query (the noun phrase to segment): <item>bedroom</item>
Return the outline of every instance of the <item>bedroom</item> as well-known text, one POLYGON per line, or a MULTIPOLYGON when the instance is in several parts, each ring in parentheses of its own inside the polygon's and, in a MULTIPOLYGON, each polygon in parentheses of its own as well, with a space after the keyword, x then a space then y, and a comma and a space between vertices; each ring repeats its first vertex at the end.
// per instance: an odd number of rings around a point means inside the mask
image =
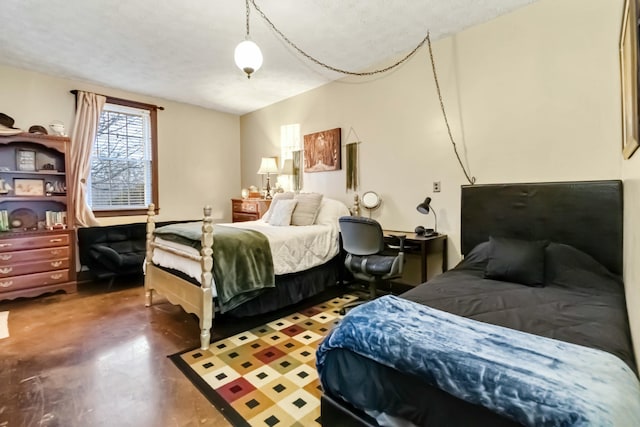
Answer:
MULTIPOLYGON (((618 40, 623 1, 541 1, 433 44, 449 116, 458 142, 466 148, 470 170, 480 183, 608 179, 623 179, 625 186, 625 280, 630 319, 637 354, 640 349, 640 268, 633 262, 639 255, 640 226, 633 214, 640 206, 639 154, 625 161, 620 154, 620 106, 618 40)), ((430 192, 433 180, 442 182, 442 192, 433 196, 441 230, 449 235, 449 261, 452 266, 459 260, 459 186, 466 182, 453 157, 442 123, 425 50, 396 72, 365 85, 336 82, 252 113, 239 116, 50 76, 0 65, 0 111, 12 115, 22 127, 48 122, 54 114, 64 113, 60 119, 69 124, 73 113, 73 97, 67 93, 71 89, 85 89, 159 104, 166 108, 160 121, 160 197, 163 220, 181 218, 187 213, 198 214, 205 202, 214 205, 216 219, 230 219, 228 200, 238 195, 241 188, 258 183, 256 173, 260 157, 279 154, 280 125, 300 122, 303 134, 336 127, 355 129, 362 140, 362 190, 373 189, 381 194, 386 204, 374 216, 388 228, 410 229, 429 220, 412 208, 430 192), (203 153, 214 159, 224 152, 224 160, 215 160, 216 168, 205 168, 203 153), (175 163, 188 164, 191 174, 175 173, 175 163), (204 199, 211 182, 218 183, 215 193, 204 199), (168 141, 185 140, 192 144, 169 145, 168 141)), ((305 190, 321 192, 349 203, 352 197, 344 191, 344 172, 305 174, 305 190)), ((130 218, 112 218, 113 223, 134 220, 130 218)))

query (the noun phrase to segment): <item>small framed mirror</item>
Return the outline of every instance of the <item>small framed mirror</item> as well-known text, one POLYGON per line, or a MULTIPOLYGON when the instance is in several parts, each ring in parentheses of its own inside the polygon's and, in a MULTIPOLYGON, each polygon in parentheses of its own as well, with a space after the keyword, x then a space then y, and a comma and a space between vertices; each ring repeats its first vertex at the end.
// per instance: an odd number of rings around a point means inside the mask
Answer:
POLYGON ((362 194, 361 203, 363 207, 369 210, 373 210, 379 207, 381 203, 381 198, 376 192, 372 191, 368 191, 362 194))

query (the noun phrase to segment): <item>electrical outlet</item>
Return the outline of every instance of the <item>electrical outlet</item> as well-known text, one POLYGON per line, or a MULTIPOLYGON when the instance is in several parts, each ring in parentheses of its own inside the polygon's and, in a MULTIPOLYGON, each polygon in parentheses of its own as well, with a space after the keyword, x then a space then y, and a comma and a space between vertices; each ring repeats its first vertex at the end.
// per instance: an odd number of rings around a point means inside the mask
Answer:
POLYGON ((436 181, 434 182, 433 183, 433 192, 440 192, 441 190, 441 185, 440 181, 436 181))

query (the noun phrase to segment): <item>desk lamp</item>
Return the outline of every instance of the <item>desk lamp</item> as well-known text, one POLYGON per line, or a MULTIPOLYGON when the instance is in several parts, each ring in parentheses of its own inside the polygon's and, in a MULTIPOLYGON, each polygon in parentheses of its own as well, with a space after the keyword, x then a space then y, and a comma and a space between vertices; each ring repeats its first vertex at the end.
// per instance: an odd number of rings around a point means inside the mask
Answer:
POLYGON ((263 157, 261 160, 261 164, 257 174, 265 175, 266 173, 267 177, 266 192, 265 199, 271 199, 272 197, 271 193, 270 178, 270 174, 277 174, 278 170, 275 157, 263 157))
POLYGON ((431 211, 434 215, 435 220, 434 223, 434 229, 430 229, 419 226, 415 228, 415 233, 419 235, 429 236, 437 234, 437 216, 435 211, 430 205, 431 197, 426 197, 424 201, 417 206, 417 210, 421 213, 427 215, 431 211))

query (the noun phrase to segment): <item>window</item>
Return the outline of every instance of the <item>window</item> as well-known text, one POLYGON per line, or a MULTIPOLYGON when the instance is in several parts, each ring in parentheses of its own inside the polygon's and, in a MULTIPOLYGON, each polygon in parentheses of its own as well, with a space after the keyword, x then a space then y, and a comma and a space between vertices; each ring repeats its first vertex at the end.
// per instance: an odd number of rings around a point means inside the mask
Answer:
POLYGON ((90 204, 96 216, 138 215, 146 212, 150 203, 158 203, 156 147, 156 107, 112 98, 108 98, 102 112, 91 156, 91 169, 88 184, 88 195, 90 204))
MULTIPOLYGON (((283 168, 287 159, 294 159, 294 152, 299 152, 301 149, 300 126, 299 124, 281 125, 281 142, 280 140, 281 151, 280 168, 283 168)), ((284 175, 282 174, 278 176, 278 183, 288 190, 296 189, 295 177, 291 175, 284 175)))

